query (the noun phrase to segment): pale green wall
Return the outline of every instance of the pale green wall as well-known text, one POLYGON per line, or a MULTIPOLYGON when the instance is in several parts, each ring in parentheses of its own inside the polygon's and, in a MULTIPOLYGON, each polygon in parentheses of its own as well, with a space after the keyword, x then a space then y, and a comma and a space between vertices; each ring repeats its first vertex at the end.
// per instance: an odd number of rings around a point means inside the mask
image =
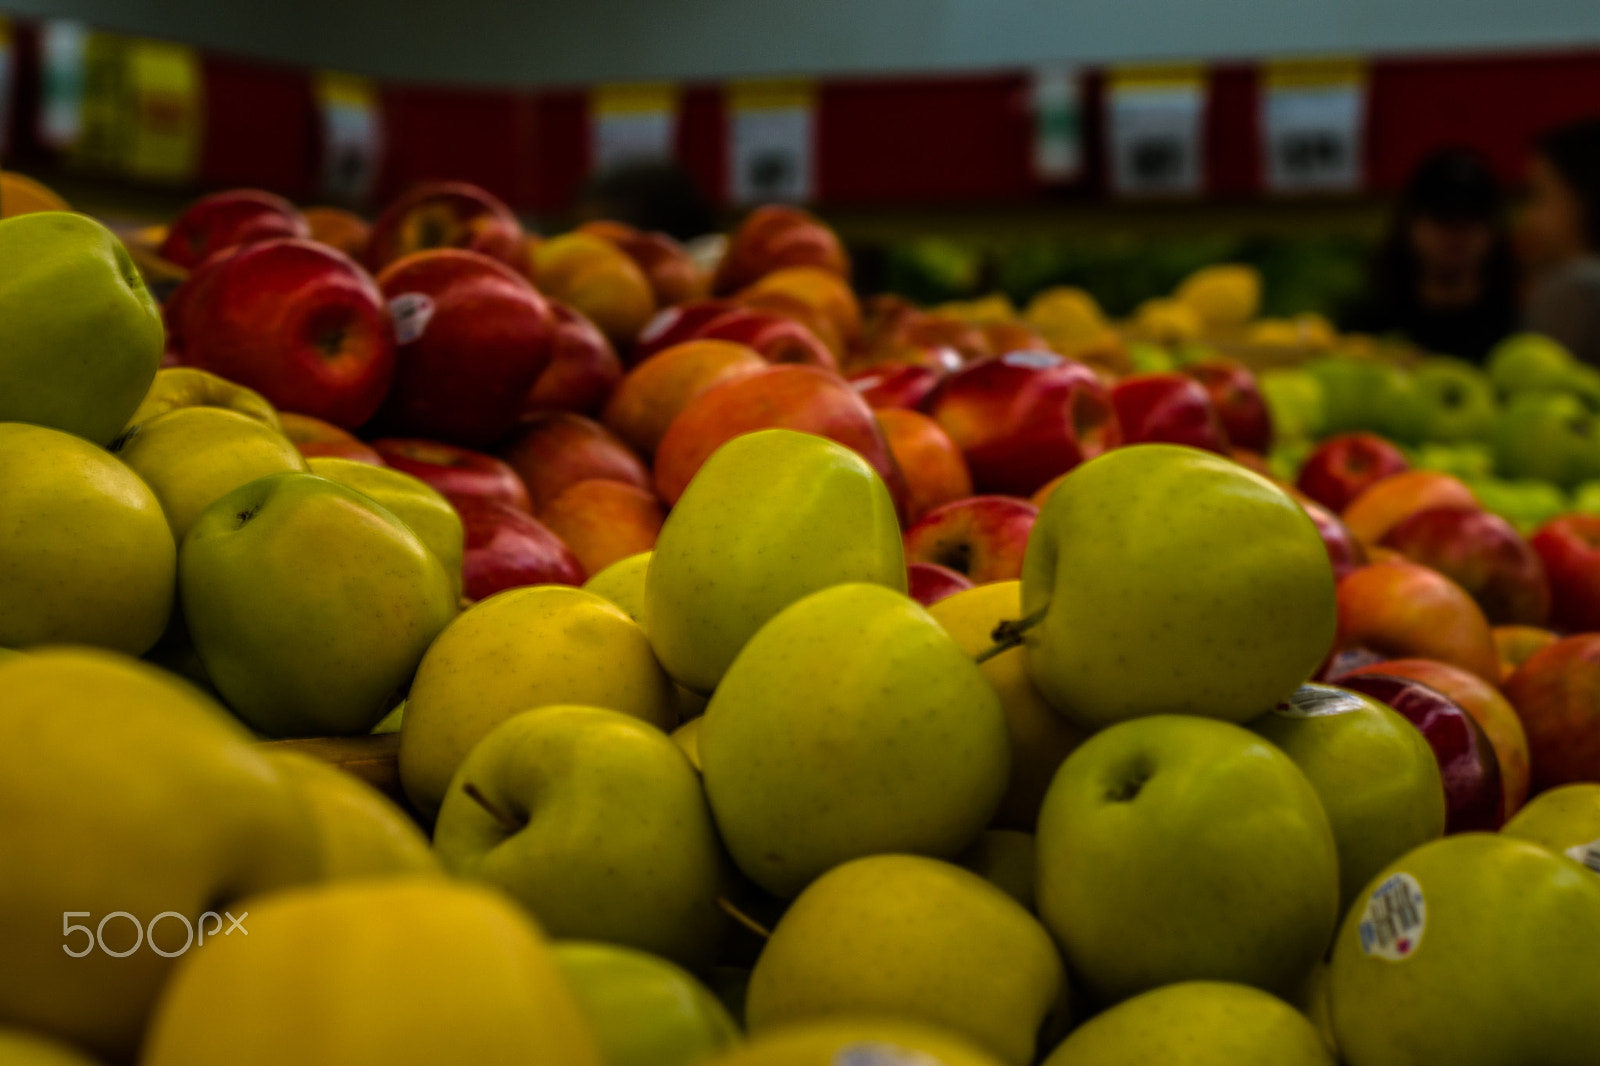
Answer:
POLYGON ((518 84, 654 78, 685 79, 760 74, 984 69, 1055 60, 1095 62, 1145 58, 1255 57, 1280 53, 1421 51, 1586 45, 1600 42, 1600 2, 1593 0, 525 0, 0 0, 0 10, 19 16, 75 16, 105 27, 176 39, 213 48, 394 78, 518 84))

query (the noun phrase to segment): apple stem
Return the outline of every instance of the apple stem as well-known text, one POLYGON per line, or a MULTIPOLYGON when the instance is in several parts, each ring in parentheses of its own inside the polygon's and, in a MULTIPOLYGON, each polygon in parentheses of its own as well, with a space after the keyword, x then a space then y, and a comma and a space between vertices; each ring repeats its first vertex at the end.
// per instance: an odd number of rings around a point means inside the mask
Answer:
POLYGON ((714 900, 715 904, 738 923, 765 940, 770 939, 771 931, 766 928, 742 911, 727 897, 719 895, 714 900))
POLYGON ((1046 614, 1047 608, 1042 608, 1018 620, 1005 620, 999 623, 991 634, 991 638, 995 643, 978 654, 975 658, 976 663, 981 664, 1006 651, 1021 645, 1024 641, 1026 632, 1042 622, 1046 614))
POLYGON ((464 793, 481 806, 493 819, 497 823, 509 833, 517 833, 524 827, 491 802, 478 788, 475 784, 469 782, 462 785, 464 793))

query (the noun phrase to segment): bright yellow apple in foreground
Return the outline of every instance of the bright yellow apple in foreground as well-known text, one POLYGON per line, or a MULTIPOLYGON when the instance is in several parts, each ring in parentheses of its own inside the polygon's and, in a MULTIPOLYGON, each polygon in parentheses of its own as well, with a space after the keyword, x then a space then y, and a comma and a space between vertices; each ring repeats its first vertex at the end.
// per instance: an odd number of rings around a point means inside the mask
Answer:
POLYGON ((198 368, 178 366, 165 368, 158 371, 146 395, 129 420, 129 426, 136 425, 182 407, 201 406, 229 410, 249 416, 276 431, 282 432, 282 426, 277 412, 270 402, 254 390, 198 368))

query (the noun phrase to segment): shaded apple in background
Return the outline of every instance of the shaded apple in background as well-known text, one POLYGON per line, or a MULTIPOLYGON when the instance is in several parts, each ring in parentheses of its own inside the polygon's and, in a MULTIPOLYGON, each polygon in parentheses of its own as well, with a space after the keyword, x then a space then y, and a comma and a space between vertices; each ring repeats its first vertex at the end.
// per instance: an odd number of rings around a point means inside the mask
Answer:
POLYGON ((462 519, 464 533, 463 572, 463 596, 477 602, 509 588, 539 584, 581 585, 586 576, 580 563, 563 541, 528 513, 492 499, 465 497, 452 501, 462 519))
POLYGON ((682 408, 695 396, 717 383, 764 370, 769 364, 754 350, 734 342, 717 340, 690 340, 663 350, 629 371, 607 400, 602 418, 606 426, 642 456, 650 457, 682 408))
POLYGON ((652 476, 639 457, 626 444, 598 422, 570 411, 542 412, 525 420, 501 451, 501 455, 522 480, 536 514, 565 489, 580 481, 597 478, 623 482, 647 491, 653 491, 652 476))
POLYGON ((566 544, 587 574, 595 574, 621 559, 653 549, 665 517, 665 510, 653 493, 619 481, 591 479, 571 484, 540 510, 538 517, 543 524, 566 544))
POLYGON ((1278 482, 1278 478, 1266 456, 1246 448, 1230 445, 1225 453, 1234 461, 1267 479, 1278 482))
POLYGON ((1337 592, 1339 623, 1336 648, 1365 647, 1391 658, 1421 658, 1456 664, 1494 685, 1499 679, 1499 658, 1487 620, 1471 596, 1444 575, 1408 561, 1365 566, 1352 572, 1339 582, 1337 592))
POLYGON ((860 302, 847 280, 836 273, 810 266, 784 267, 765 275, 739 294, 738 300, 745 303, 753 297, 768 294, 781 294, 806 306, 826 320, 833 335, 848 348, 859 341, 862 332, 863 318, 860 302))
MULTIPOLYGON (((911 350, 939 353, 953 351, 962 363, 988 358, 1000 354, 991 349, 988 337, 981 327, 948 315, 914 309, 912 313, 903 316, 889 333, 877 342, 880 350, 891 354, 911 350)), ((1044 348, 1035 350, 1050 351, 1044 348)))
POLYGON ((377 280, 394 314, 397 357, 393 383, 379 419, 387 434, 425 437, 478 448, 494 443, 514 425, 531 389, 548 364, 556 320, 548 303, 523 276, 503 263, 475 252, 457 249, 436 249, 405 257, 385 269, 377 280))
POLYGON ((1028 499, 1036 508, 1042 508, 1049 497, 1065 478, 1067 474, 1061 474, 1052 479, 1042 486, 1028 499))
POLYGON ((964 453, 977 491, 1027 497, 1055 477, 1122 442, 1109 393, 1091 368, 1050 352, 1015 352, 969 364, 946 379, 926 404, 929 412, 964 453))
POLYGON ((589 318, 618 347, 628 347, 656 312, 655 296, 649 281, 635 261, 610 241, 584 232, 570 232, 541 241, 532 249, 532 277, 541 292, 572 306, 589 318))
POLYGON ((1409 470, 1409 463, 1395 445, 1378 435, 1364 432, 1339 434, 1322 442, 1301 465, 1296 484, 1307 496, 1336 512, 1341 512, 1369 486, 1389 476, 1409 470))
POLYGON ((531 512, 532 505, 526 488, 515 470, 495 457, 458 446, 423 439, 385 438, 372 442, 372 446, 389 466, 418 478, 435 489, 456 505, 467 499, 484 499, 496 501, 526 513, 531 512))
MULTIPOLYGON (((1514 707, 1497 688, 1475 675, 1448 664, 1422 659, 1397 659, 1350 670, 1344 677, 1379 674, 1418 681, 1440 692, 1468 713, 1483 731, 1494 750, 1500 771, 1504 798, 1504 817, 1508 818, 1517 812, 1528 799, 1530 784, 1530 748, 1525 730, 1514 707)), ((1343 678, 1336 678, 1332 683, 1340 685, 1345 683, 1343 678)))
POLYGON ((815 217, 800 209, 783 205, 765 205, 752 211, 730 237, 727 250, 715 273, 712 288, 718 294, 736 292, 779 268, 802 266, 816 267, 846 278, 850 277, 850 262, 842 244, 832 230, 815 217))
POLYGON ((810 362, 816 365, 828 365, 837 368, 838 360, 846 354, 847 349, 836 321, 822 309, 808 303, 795 294, 782 291, 760 291, 758 286, 737 294, 735 298, 741 307, 761 315, 770 315, 796 323, 823 345, 829 354, 828 360, 823 362, 807 353, 797 351, 793 357, 773 361, 810 362))
POLYGON ((578 227, 579 231, 599 236, 609 241, 634 260, 648 280, 658 306, 665 307, 680 304, 704 295, 708 282, 681 244, 669 235, 661 232, 645 232, 625 223, 608 220, 601 220, 586 223, 578 227))
POLYGON ((963 574, 941 565, 925 562, 909 562, 908 567, 908 593, 912 599, 926 607, 957 593, 975 587, 973 581, 963 574))
POLYGON ((1328 550, 1336 581, 1340 580, 1353 571, 1368 563, 1368 551, 1342 521, 1332 512, 1294 489, 1289 489, 1290 494, 1313 521, 1328 550))
POLYGON ((1260 391, 1254 375, 1246 365, 1232 358, 1209 357, 1183 366, 1182 372, 1198 381, 1209 395, 1228 441, 1232 446, 1246 449, 1257 454, 1264 454, 1270 450, 1274 438, 1270 411, 1260 391))
POLYGON ((760 353, 768 362, 778 364, 801 364, 837 369, 837 360, 824 342, 798 321, 770 312, 738 308, 712 320, 698 331, 697 338, 726 340, 746 345, 760 353))
POLYGON ((309 235, 312 239, 335 248, 359 262, 364 261, 371 230, 369 223, 356 213, 343 208, 327 206, 306 208, 303 214, 309 228, 309 235))
POLYGON ((903 476, 870 407, 838 374, 815 366, 781 365, 716 384, 700 393, 687 403, 661 440, 655 456, 655 488, 668 505, 674 504, 705 460, 724 443, 746 433, 765 428, 783 428, 816 434, 837 441, 861 455, 885 482, 898 510, 903 510, 906 492, 903 476))
POLYGON ((1354 647, 1334 650, 1312 680, 1322 683, 1334 683, 1335 678, 1358 672, 1368 667, 1390 661, 1384 656, 1365 647, 1354 647))
POLYGON ((280 412, 279 418, 283 433, 305 457, 331 457, 344 458, 379 466, 386 465, 385 461, 371 446, 339 427, 319 419, 293 412, 280 412))
POLYGON ((1518 667, 1535 653, 1561 639, 1558 633, 1537 626, 1495 626, 1492 632, 1501 661, 1502 671, 1502 683, 1518 667))
POLYGON ((307 239, 276 239, 240 247, 197 268, 174 294, 175 313, 168 321, 172 343, 185 365, 199 367, 257 391, 280 410, 307 414, 351 430, 370 420, 388 392, 396 363, 395 337, 388 307, 374 279, 345 254, 307 239))
POLYGON ((899 408, 876 411, 876 418, 905 480, 906 488, 905 520, 914 523, 933 508, 971 496, 973 491, 971 478, 962 454, 936 422, 921 413, 899 408))
POLYGON ((907 561, 936 563, 967 576, 975 585, 1020 578, 1029 535, 1039 511, 1025 500, 1007 496, 987 495, 970 497, 936 508, 906 530, 904 537, 907 561))
POLYGON ((1226 455, 1228 442, 1208 392, 1195 380, 1178 372, 1133 375, 1122 379, 1111 390, 1111 399, 1123 444, 1165 443, 1185 445, 1226 455))
POLYGON ((701 329, 723 315, 740 310, 737 305, 727 300, 701 300, 659 310, 640 331, 629 357, 629 366, 635 366, 661 351, 699 337, 701 329))
POLYGON ((545 369, 539 374, 522 405, 521 414, 529 414, 543 410, 567 410, 590 416, 598 414, 623 378, 623 365, 611 343, 595 325, 574 309, 556 301, 549 301, 553 325, 548 347, 549 359, 545 369))
POLYGON ((1466 484, 1451 475, 1427 470, 1413 470, 1392 475, 1369 486, 1341 512, 1341 518, 1362 541, 1369 545, 1380 544, 1391 530, 1412 514, 1441 507, 1480 508, 1477 498, 1466 484))
POLYGON ((1398 523, 1382 540, 1384 546, 1395 549, 1413 561, 1444 573, 1474 597, 1491 624, 1542 625, 1550 615, 1551 590, 1540 556, 1503 517, 1477 508, 1449 507, 1416 512, 1398 523))
POLYGON ((229 247, 281 238, 307 238, 314 235, 307 220, 288 200, 271 193, 254 189, 235 189, 205 196, 191 204, 172 224, 157 251, 164 259, 186 269, 193 269, 214 253, 229 247))
POLYGON ((980 326, 992 354, 1003 355, 1015 351, 1029 351, 1050 350, 1051 346, 1046 338, 1038 331, 1021 321, 998 321, 985 323, 980 326))
POLYGON ((853 372, 847 377, 851 384, 874 409, 914 409, 920 407, 950 371, 922 365, 890 361, 853 372))
POLYGON ((368 245, 367 262, 376 271, 407 255, 421 251, 450 248, 464 249, 486 255, 518 270, 527 269, 521 224, 502 200, 478 186, 463 182, 427 182, 417 185, 391 202, 373 223, 368 245))
POLYGON ((1570 631, 1600 630, 1600 516, 1579 513, 1558 517, 1542 525, 1529 540, 1543 562, 1549 581, 1552 597, 1551 621, 1556 627, 1570 631))
POLYGON ((1443 694, 1419 681, 1373 673, 1341 678, 1336 684, 1382 701, 1417 726, 1429 742, 1438 761, 1446 792, 1447 818, 1446 832, 1496 831, 1504 820, 1504 793, 1495 753, 1486 735, 1469 714, 1443 694))
POLYGON ((1600 781, 1600 634, 1584 634, 1563 639, 1533 654, 1505 681, 1504 692, 1517 711, 1527 733, 1531 755, 1534 792, 1564 784, 1583 781, 1600 781))

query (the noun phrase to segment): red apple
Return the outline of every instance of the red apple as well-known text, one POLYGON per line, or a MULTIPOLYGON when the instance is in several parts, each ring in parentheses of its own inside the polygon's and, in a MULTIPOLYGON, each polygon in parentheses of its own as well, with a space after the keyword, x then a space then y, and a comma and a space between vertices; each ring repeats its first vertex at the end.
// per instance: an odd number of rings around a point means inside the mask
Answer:
POLYGON ((650 473, 637 455, 603 425, 578 414, 562 411, 546 411, 531 417, 520 426, 501 454, 525 484, 536 514, 570 486, 583 480, 600 479, 619 481, 650 492, 653 488, 650 473))
POLYGON ((292 412, 279 412, 279 418, 284 434, 303 456, 344 458, 379 466, 387 465, 382 457, 371 447, 343 429, 322 420, 292 412))
POLYGON ((654 493, 622 482, 602 479, 590 479, 571 484, 539 512, 538 518, 569 547, 587 574, 593 574, 622 559, 653 549, 666 515, 654 493))
POLYGON ((277 239, 241 246, 227 256, 216 256, 194 272, 174 294, 170 342, 186 365, 201 368, 256 390, 279 409, 311 415, 350 430, 364 424, 377 410, 388 390, 395 367, 395 333, 383 295, 371 277, 350 258, 329 247, 306 239, 277 239))
POLYGON ((907 561, 936 563, 962 574, 978 585, 1020 578, 1027 541, 1039 511, 1025 500, 1006 496, 991 495, 970 497, 932 510, 904 532, 907 561))
POLYGON ((1533 654, 1505 681, 1504 692, 1517 711, 1528 736, 1532 766, 1532 787, 1535 792, 1573 782, 1600 782, 1600 634, 1589 633, 1565 638, 1533 654))
POLYGON ((727 250, 715 274, 713 288, 718 294, 737 292, 767 274, 784 267, 812 266, 849 278, 850 263, 842 244, 830 228, 803 210, 783 205, 766 205, 752 211, 730 238, 727 250))
POLYGON ((1259 454, 1267 453, 1272 446, 1273 430, 1270 411, 1259 389, 1255 376, 1245 364, 1233 358, 1211 357, 1189 364, 1181 371, 1195 379, 1207 390, 1230 445, 1259 454))
POLYGON ((837 362, 831 351, 813 332, 794 319, 767 312, 739 308, 712 320, 699 331, 699 338, 724 340, 742 344, 755 350, 771 363, 795 363, 837 369, 837 362))
POLYGON ((1207 390, 1194 379, 1178 373, 1153 373, 1128 376, 1111 389, 1111 398, 1124 443, 1177 443, 1226 455, 1228 443, 1221 423, 1207 390))
POLYGON ((1370 433, 1359 432, 1338 435, 1323 441, 1302 464, 1296 486, 1309 497, 1336 512, 1343 512, 1366 488, 1387 477, 1408 470, 1410 465, 1397 447, 1383 437, 1370 433))
POLYGON ((481 188, 465 182, 428 182, 417 185, 390 203, 373 224, 368 244, 368 263, 375 272, 408 255, 427 250, 454 248, 478 252, 520 271, 528 269, 522 226, 502 200, 481 188))
POLYGON ((1575 632, 1600 630, 1600 516, 1576 513, 1552 519, 1537 530, 1529 541, 1543 562, 1552 594, 1551 620, 1556 627, 1575 632))
POLYGON ((1336 581, 1340 580, 1353 571, 1367 564, 1368 556, 1366 549, 1340 518, 1323 506, 1297 492, 1291 492, 1314 523, 1327 548, 1336 581))
POLYGON ((655 482, 657 491, 668 504, 674 504, 705 460, 727 440, 760 429, 782 427, 827 437, 857 451, 883 478, 897 507, 903 510, 906 492, 903 476, 871 409, 839 374, 811 365, 773 365, 755 373, 720 382, 699 393, 685 405, 662 438, 655 454, 655 482))
POLYGON ((701 329, 722 316, 739 309, 736 304, 725 300, 702 300, 666 308, 658 312, 641 330, 631 354, 631 363, 636 365, 660 351, 699 337, 701 329))
POLYGON ((495 457, 450 444, 420 439, 391 438, 374 441, 373 447, 388 465, 420 479, 434 488, 456 505, 467 499, 490 499, 525 512, 532 511, 529 495, 522 481, 511 467, 495 457))
POLYGON ((567 305, 550 300, 553 323, 548 365, 536 380, 522 406, 522 415, 544 410, 568 410, 592 416, 602 409, 623 377, 623 366, 611 343, 592 322, 567 305))
POLYGON ((1504 792, 1494 750, 1486 735, 1467 712, 1443 694, 1418 680, 1377 674, 1364 674, 1342 678, 1337 684, 1382 701, 1417 726, 1431 745, 1443 776, 1447 811, 1446 832, 1496 831, 1504 821, 1504 792))
POLYGON ((891 361, 858 370, 848 376, 850 383, 874 409, 917 409, 932 394, 949 371, 922 365, 891 361))
POLYGON ((1090 367, 1049 352, 1015 352, 974 362, 948 377, 927 402, 929 412, 964 453, 977 491, 1027 497, 1060 474, 1120 443, 1121 437, 1108 391, 1090 367))
POLYGON ((1382 543, 1418 563, 1439 571, 1467 590, 1480 605, 1491 625, 1512 624, 1541 625, 1549 618, 1550 588, 1540 556, 1503 517, 1476 508, 1444 507, 1426 510, 1410 515, 1389 531, 1382 543))
POLYGON ((586 576, 576 557, 556 535, 526 512, 492 499, 468 497, 453 501, 462 519, 464 535, 463 566, 463 594, 472 601, 482 600, 507 589, 534 584, 581 585, 586 576))
POLYGON ((947 597, 974 587, 974 583, 964 575, 941 565, 924 562, 910 562, 908 566, 908 587, 910 597, 926 608, 947 597))
POLYGON ((1499 657, 1488 623, 1478 605, 1460 586, 1436 571, 1407 561, 1363 566, 1344 577, 1337 586, 1338 622, 1337 647, 1365 647, 1392 658, 1421 658, 1450 663, 1467 670, 1494 685, 1499 679, 1499 657))
POLYGON ((470 250, 441 249, 417 253, 391 264, 377 280, 394 314, 398 356, 393 384, 380 418, 387 432, 442 440, 479 448, 499 440, 515 423, 530 390, 548 364, 555 319, 547 301, 523 277, 502 263, 470 250))
POLYGON ((280 238, 308 238, 313 234, 306 218, 288 201, 272 193, 253 189, 235 189, 202 197, 189 206, 173 223, 158 250, 159 255, 180 267, 193 269, 214 253, 228 247, 280 238))

